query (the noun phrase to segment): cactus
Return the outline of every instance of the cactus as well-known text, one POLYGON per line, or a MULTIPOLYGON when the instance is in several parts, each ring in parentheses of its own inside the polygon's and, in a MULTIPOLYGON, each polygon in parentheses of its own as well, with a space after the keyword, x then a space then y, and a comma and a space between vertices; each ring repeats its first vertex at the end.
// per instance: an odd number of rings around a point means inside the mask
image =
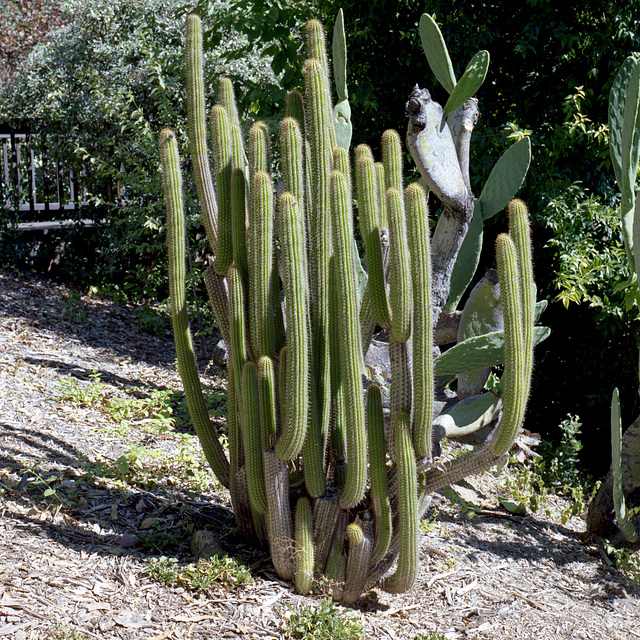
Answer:
MULTIPOLYGON (((640 63, 636 56, 630 56, 624 62, 614 80, 610 92, 608 109, 609 123, 609 149, 615 176, 621 195, 620 213, 622 238, 624 243, 629 267, 637 282, 640 275, 640 201, 637 197, 636 185, 640 156, 640 63)), ((612 394, 611 419, 612 463, 609 473, 590 503, 587 513, 587 536, 591 538, 607 538, 615 546, 629 546, 640 549, 636 520, 632 522, 626 499, 640 488, 640 419, 636 419, 622 435, 619 393, 617 387, 612 394)))
MULTIPOLYGON (((546 335, 546 329, 533 326, 535 300, 526 209, 520 202, 509 204, 509 234, 498 238, 498 269, 504 325, 467 327, 496 312, 482 297, 476 308, 469 305, 459 343, 434 359, 434 326, 449 304, 453 265, 464 263, 464 287, 475 270, 476 253, 465 250, 464 237, 473 230, 474 252, 482 236, 482 220, 506 205, 505 195, 518 187, 528 164, 529 142, 512 148, 496 166, 479 200, 474 200, 469 184, 468 145, 475 111, 465 106, 485 76, 489 58, 485 51, 474 57, 460 81, 455 80, 441 34, 429 57, 451 95, 444 111, 421 89, 410 96, 408 144, 425 180, 445 207, 431 239, 427 194, 419 183, 404 185, 402 142, 397 131, 383 132, 381 162, 376 162, 369 147, 360 144, 350 156, 344 23, 340 12, 333 38, 334 73, 339 104, 332 107, 324 29, 316 20, 308 24, 303 94, 290 93, 277 137, 282 185, 278 198, 270 172, 269 131, 261 121, 250 127, 246 156, 231 82, 223 78, 211 117, 213 171, 208 177, 203 158, 195 169, 204 185, 201 198, 215 194, 214 207, 202 202, 211 254, 205 276, 210 302, 228 350, 228 461, 206 413, 198 383, 184 304, 184 227, 176 140, 166 131, 160 141, 169 232, 170 273, 175 343, 190 414, 214 472, 229 490, 239 530, 257 543, 268 543, 275 572, 305 594, 323 574, 338 601, 354 603, 365 589, 377 584, 393 594, 413 588, 419 572, 419 522, 427 493, 489 467, 506 454, 520 428, 529 388, 534 343, 546 335), (492 439, 450 464, 439 459, 439 436, 459 437, 489 427, 492 439), (364 361, 376 326, 387 330, 392 380, 374 380, 364 361), (465 374, 498 364, 506 365, 500 396, 479 387, 464 400, 465 374), (434 394, 438 376, 460 377, 461 401, 435 417, 434 394), (364 243, 364 257, 357 251, 355 219, 364 243), (390 404, 387 416, 381 399, 388 393, 390 404), (440 126, 448 111, 450 125, 440 126)), ((188 92, 203 92, 203 83, 194 75, 200 46, 199 19, 188 17, 188 92)), ((192 151, 202 155, 204 96, 189 98, 192 151)), ((439 34, 428 16, 423 31, 439 34)))

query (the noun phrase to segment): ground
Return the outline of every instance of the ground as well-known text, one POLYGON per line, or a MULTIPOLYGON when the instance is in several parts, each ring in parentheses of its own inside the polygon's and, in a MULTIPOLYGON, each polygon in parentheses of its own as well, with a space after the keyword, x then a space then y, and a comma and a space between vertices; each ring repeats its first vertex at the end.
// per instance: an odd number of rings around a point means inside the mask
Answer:
MULTIPOLYGON (((79 293, 38 278, 0 270, 0 539, 0 636, 18 640, 56 638, 143 639, 282 638, 293 607, 317 610, 325 597, 320 593, 303 598, 276 577, 266 554, 236 539, 228 500, 202 462, 197 443, 187 426, 162 412, 168 403, 179 414, 180 382, 175 372, 172 337, 156 325, 160 338, 148 333, 151 316, 134 308, 79 293), (210 530, 234 562, 247 567, 254 581, 243 586, 224 582, 196 591, 188 580, 167 585, 157 580, 158 567, 192 564, 191 532, 202 529, 210 530)), ((429 638, 434 631, 449 639, 640 639, 640 589, 607 563, 597 548, 580 542, 585 523, 577 515, 562 525, 558 515, 568 504, 561 498, 549 498, 549 511, 517 517, 499 508, 498 497, 505 494, 502 479, 488 473, 455 489, 480 511, 470 520, 459 505, 437 494, 423 524, 422 569, 413 591, 396 597, 376 589, 342 615, 355 616, 363 624, 367 638, 429 638)), ((202 370, 214 413, 223 430, 224 372, 212 366, 202 370)))

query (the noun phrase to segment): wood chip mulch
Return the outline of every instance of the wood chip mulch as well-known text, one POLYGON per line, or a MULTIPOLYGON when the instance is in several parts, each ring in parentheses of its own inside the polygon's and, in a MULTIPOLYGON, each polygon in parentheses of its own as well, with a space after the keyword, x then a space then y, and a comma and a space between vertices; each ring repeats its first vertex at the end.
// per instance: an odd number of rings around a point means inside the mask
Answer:
MULTIPOLYGON (((141 421, 122 427, 96 405, 84 406, 61 400, 61 390, 70 379, 82 388, 99 379, 103 393, 119 397, 180 390, 171 335, 157 338, 142 330, 134 308, 79 293, 36 277, 0 270, 0 603, 0 636, 17 640, 56 638, 141 639, 283 638, 292 607, 319 608, 323 595, 301 597, 275 577, 266 554, 233 538, 229 501, 213 480, 199 484, 196 492, 181 475, 180 458, 189 436, 176 431, 150 432, 141 421), (219 533, 222 546, 229 554, 251 567, 254 583, 233 589, 213 588, 201 593, 157 582, 147 571, 149 559, 165 554, 184 564, 192 561, 188 530, 206 528, 219 533), (149 461, 150 469, 136 469, 138 482, 104 471, 126 463, 136 464, 135 447, 158 452, 160 462, 149 461), (183 535, 168 551, 141 544, 144 532, 155 531, 183 535), (165 464, 162 479, 153 473, 153 464, 165 464)), ((466 499, 482 509, 472 520, 442 496, 435 495, 423 538, 421 574, 414 591, 397 597, 376 589, 345 613, 361 620, 368 638, 411 639, 437 631, 447 639, 591 640, 640 638, 640 588, 604 562, 598 550, 579 542, 585 523, 577 516, 565 523, 547 515, 511 516, 499 509, 500 480, 488 474, 457 487, 466 499)), ((203 374, 207 383, 224 391, 224 373, 212 366, 203 374)), ((555 497, 549 503, 556 514, 567 504, 555 497)))

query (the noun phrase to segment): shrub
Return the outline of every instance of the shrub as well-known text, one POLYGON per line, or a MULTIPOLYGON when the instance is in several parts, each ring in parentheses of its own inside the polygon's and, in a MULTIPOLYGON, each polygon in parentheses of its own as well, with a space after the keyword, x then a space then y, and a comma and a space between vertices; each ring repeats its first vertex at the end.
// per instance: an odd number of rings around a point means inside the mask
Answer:
MULTIPOLYGON (((0 95, 0 119, 9 122, 27 121, 34 128, 57 132, 49 137, 51 158, 71 158, 87 172, 86 183, 90 205, 108 222, 99 226, 95 253, 84 256, 84 261, 61 265, 72 278, 101 284, 114 283, 128 295, 145 295, 163 298, 166 288, 166 273, 163 243, 164 235, 164 207, 160 197, 161 190, 156 136, 167 121, 177 125, 177 134, 183 144, 186 137, 186 114, 182 58, 184 47, 184 24, 179 0, 142 0, 64 0, 60 9, 74 18, 69 25, 51 33, 47 42, 35 47, 11 83, 0 95)), ((239 82, 249 84, 276 80, 261 54, 253 52, 228 64, 219 62, 223 52, 236 49, 241 43, 241 37, 228 31, 219 46, 206 55, 206 81, 211 84, 218 75, 232 73, 239 82)), ((191 240, 196 254, 201 223, 194 220, 195 206, 192 191, 189 184, 185 194, 190 220, 191 240)))

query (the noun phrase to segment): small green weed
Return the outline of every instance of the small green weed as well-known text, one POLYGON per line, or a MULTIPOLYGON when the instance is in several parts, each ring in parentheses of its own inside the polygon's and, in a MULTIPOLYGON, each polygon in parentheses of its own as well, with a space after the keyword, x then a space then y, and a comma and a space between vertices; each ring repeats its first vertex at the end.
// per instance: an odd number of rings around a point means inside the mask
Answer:
POLYGON ((360 621, 351 615, 347 615, 342 611, 331 601, 323 601, 319 610, 313 610, 306 608, 291 609, 291 613, 287 621, 285 631, 285 637, 295 640, 325 640, 330 638, 334 640, 356 640, 364 638, 364 629, 360 621))
POLYGON ((157 337, 163 337, 168 326, 168 319, 166 313, 154 310, 148 303, 143 303, 134 310, 142 329, 146 332, 157 337))
POLYGON ((557 493, 569 498, 569 505, 561 512, 560 519, 564 525, 572 516, 578 515, 584 511, 591 481, 581 470, 579 464, 579 453, 582 448, 580 437, 582 424, 577 416, 569 415, 560 425, 561 435, 560 443, 556 446, 544 440, 538 449, 540 457, 523 464, 511 458, 510 474, 504 478, 503 484, 511 497, 525 509, 535 513, 541 508, 549 518, 552 514, 548 502, 549 495, 557 493))
POLYGON ((75 628, 68 627, 64 625, 57 624, 45 631, 45 640, 90 640, 91 637, 75 628))
POLYGON ((80 407, 90 407, 101 400, 105 392, 105 385, 100 382, 101 374, 94 370, 89 376, 91 382, 85 386, 81 386, 76 378, 69 376, 59 383, 59 393, 56 399, 63 402, 70 402, 80 407))
POLYGON ((412 640, 447 640, 446 636, 445 636, 436 630, 428 633, 429 634, 421 633, 414 636, 412 640))
POLYGON ((139 543, 146 549, 152 552, 166 552, 170 549, 178 548, 183 538, 183 532, 175 530, 171 531, 161 524, 159 524, 149 530, 138 533, 137 538, 139 543))
POLYGON ((438 507, 433 507, 430 512, 429 516, 425 516, 420 522, 420 528, 423 533, 432 533, 438 525, 437 519, 441 512, 436 508, 438 507))
POLYGON ((131 395, 119 396, 113 393, 106 384, 101 382, 101 374, 94 370, 89 376, 91 382, 87 385, 81 385, 76 378, 69 376, 60 383, 57 399, 64 402, 69 402, 84 408, 93 407, 101 410, 116 423, 122 427, 137 426, 143 427, 154 433, 164 433, 174 428, 176 420, 173 418, 174 406, 179 403, 178 394, 170 390, 146 389, 132 388, 131 395))
POLYGON ((640 558, 636 552, 626 548, 616 548, 607 540, 603 541, 604 550, 616 569, 635 583, 640 584, 640 558))
POLYGON ((482 509, 473 503, 474 502, 467 501, 456 491, 450 486, 445 489, 443 493, 449 500, 452 505, 458 504, 461 508, 461 513, 471 520, 482 509))
POLYGON ((148 559, 147 566, 144 571, 154 579, 169 586, 179 586, 191 591, 206 591, 217 588, 232 589, 242 587, 253 582, 253 578, 248 568, 229 556, 224 555, 220 556, 213 556, 208 560, 203 560, 180 567, 176 558, 161 557, 148 559))
POLYGON ((70 290, 62 294, 60 301, 61 310, 64 317, 73 324, 82 325, 86 324, 88 320, 88 312, 81 295, 76 291, 70 290))

